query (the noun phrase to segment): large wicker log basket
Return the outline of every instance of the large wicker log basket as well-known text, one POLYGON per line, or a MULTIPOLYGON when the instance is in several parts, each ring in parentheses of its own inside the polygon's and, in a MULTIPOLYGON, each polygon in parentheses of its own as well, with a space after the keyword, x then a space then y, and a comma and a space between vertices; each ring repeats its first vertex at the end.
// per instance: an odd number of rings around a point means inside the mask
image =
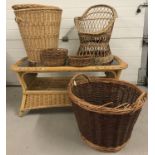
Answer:
POLYGON ((74 110, 77 121, 82 138, 87 144, 96 149, 102 151, 114 152, 118 151, 124 147, 131 136, 134 125, 138 117, 146 98, 146 93, 141 90, 136 86, 127 82, 113 79, 102 78, 92 77, 91 78, 84 75, 78 74, 73 77, 70 82, 68 88, 68 94, 73 106, 73 110, 74 110))

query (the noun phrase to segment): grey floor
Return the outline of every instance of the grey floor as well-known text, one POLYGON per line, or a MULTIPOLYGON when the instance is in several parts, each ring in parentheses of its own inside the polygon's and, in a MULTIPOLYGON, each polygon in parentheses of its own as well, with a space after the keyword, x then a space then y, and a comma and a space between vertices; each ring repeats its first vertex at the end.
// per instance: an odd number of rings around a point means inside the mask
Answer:
MULTIPOLYGON (((63 108, 59 109, 59 108, 45 110, 33 111, 21 118, 17 116, 17 115, 21 100, 21 96, 22 96, 20 87, 7 87, 7 112, 6 110, 7 118, 6 120, 7 124, 7 134, 6 138, 7 142, 7 155, 88 155, 86 154, 93 155, 97 155, 102 154, 109 155, 109 153, 104 153, 94 150, 83 143, 79 135, 79 133, 74 116, 70 108, 63 108)), ((147 112, 147 105, 146 103, 141 113, 135 126, 133 131, 132 136, 126 147, 120 151, 116 153, 110 153, 112 155, 114 154, 119 155, 147 155, 147 112)), ((144 86, 143 89, 148 90, 144 86)))

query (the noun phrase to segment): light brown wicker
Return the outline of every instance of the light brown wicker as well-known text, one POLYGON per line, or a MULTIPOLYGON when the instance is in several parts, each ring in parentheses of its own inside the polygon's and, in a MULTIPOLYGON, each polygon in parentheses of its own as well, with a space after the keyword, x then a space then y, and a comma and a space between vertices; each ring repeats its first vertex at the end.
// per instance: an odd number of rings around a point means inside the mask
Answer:
POLYGON ((13 8, 16 17, 15 19, 18 24, 21 36, 23 40, 24 44, 29 60, 29 61, 34 62, 40 62, 40 51, 51 48, 56 48, 58 47, 58 43, 60 27, 61 17, 62 11, 60 8, 53 6, 49 6, 34 4, 23 4, 19 5, 15 5, 11 7, 13 8))
POLYGON ((66 62, 68 53, 68 50, 63 48, 57 48, 55 49, 51 49, 43 50, 41 53, 41 64, 44 66, 64 66, 66 62))
POLYGON ((69 78, 57 77, 53 78, 49 77, 35 77, 35 75, 33 74, 25 74, 24 77, 27 81, 29 77, 29 81, 31 82, 27 83, 27 90, 25 94, 26 96, 24 109, 26 110, 43 108, 52 107, 56 107, 69 106, 69 102, 68 98, 66 94, 66 90, 68 82, 69 82, 69 78))
POLYGON ((92 55, 96 57, 96 64, 98 64, 100 65, 108 63, 112 61, 113 59, 109 45, 109 40, 110 40, 113 27, 115 20, 117 16, 115 9, 107 5, 94 5, 87 9, 81 17, 77 17, 74 19, 77 30, 79 35, 80 42, 80 46, 78 51, 78 55, 92 55))
POLYGON ((70 78, 64 77, 40 77, 36 74, 43 73, 55 73, 55 72, 59 73, 66 72, 102 72, 104 77, 104 72, 106 72, 107 77, 111 77, 119 79, 122 70, 126 68, 127 68, 127 64, 122 60, 119 58, 115 56, 114 59, 115 64, 113 64, 106 66, 89 66, 83 67, 61 66, 57 66, 53 67, 36 65, 33 64, 28 61, 28 58, 24 58, 16 62, 16 64, 12 65, 12 69, 17 73, 23 92, 22 103, 21 103, 19 115, 22 116, 29 110, 34 109, 45 108, 70 106, 70 104, 69 100, 67 96, 67 86, 69 82, 70 78))

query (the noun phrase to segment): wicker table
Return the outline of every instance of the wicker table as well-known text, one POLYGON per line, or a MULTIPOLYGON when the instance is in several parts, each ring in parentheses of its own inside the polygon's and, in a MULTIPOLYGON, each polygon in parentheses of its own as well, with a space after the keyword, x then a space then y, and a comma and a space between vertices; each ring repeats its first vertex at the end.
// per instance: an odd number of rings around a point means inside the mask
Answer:
POLYGON ((22 87, 23 93, 22 101, 20 109, 19 116, 23 116, 22 115, 30 110, 35 109, 44 108, 57 107, 61 107, 70 106, 70 103, 68 99, 66 90, 68 82, 69 82, 70 78, 68 77, 38 77, 37 75, 38 73, 65 72, 105 72, 107 77, 119 78, 122 70, 126 68, 127 68, 127 64, 119 58, 115 56, 114 59, 113 63, 111 65, 103 66, 97 66, 79 67, 63 66, 57 67, 53 67, 35 66, 29 63, 26 57, 18 61, 17 62, 16 64, 12 65, 12 69, 16 72, 19 78, 20 83, 22 87))

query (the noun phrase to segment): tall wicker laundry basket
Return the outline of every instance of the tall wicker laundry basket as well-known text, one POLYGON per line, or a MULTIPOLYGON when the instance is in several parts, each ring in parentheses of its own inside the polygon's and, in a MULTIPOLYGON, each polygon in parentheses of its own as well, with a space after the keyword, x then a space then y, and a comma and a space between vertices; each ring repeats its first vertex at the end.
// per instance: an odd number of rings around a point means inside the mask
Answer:
POLYGON ((47 6, 36 4, 22 4, 20 5, 16 5, 12 6, 12 9, 13 7, 16 18, 15 19, 18 24, 22 39, 23 39, 24 44, 28 57, 29 61, 34 62, 40 62, 40 51, 44 50, 45 49, 56 48, 58 47, 58 43, 60 27, 61 17, 62 11, 60 8, 53 6, 47 6))
POLYGON ((78 51, 78 55, 92 55, 96 57, 96 64, 103 65, 101 64, 106 64, 112 61, 113 59, 109 45, 109 40, 110 42, 111 35, 113 28, 114 23, 117 16, 115 9, 107 5, 94 5, 87 9, 84 14, 80 17, 76 17, 74 20, 79 36, 80 42, 80 46, 78 51))
POLYGON ((79 75, 75 75, 71 80, 68 87, 68 94, 73 106, 73 107, 81 135, 83 139, 87 144, 96 149, 101 151, 105 151, 114 152, 118 151, 124 147, 131 136, 134 125, 138 117, 146 98, 146 93, 141 90, 136 86, 127 82, 121 81, 114 79, 98 78, 96 77, 90 78, 85 75, 79 75), (83 78, 79 77, 82 76, 83 78))

